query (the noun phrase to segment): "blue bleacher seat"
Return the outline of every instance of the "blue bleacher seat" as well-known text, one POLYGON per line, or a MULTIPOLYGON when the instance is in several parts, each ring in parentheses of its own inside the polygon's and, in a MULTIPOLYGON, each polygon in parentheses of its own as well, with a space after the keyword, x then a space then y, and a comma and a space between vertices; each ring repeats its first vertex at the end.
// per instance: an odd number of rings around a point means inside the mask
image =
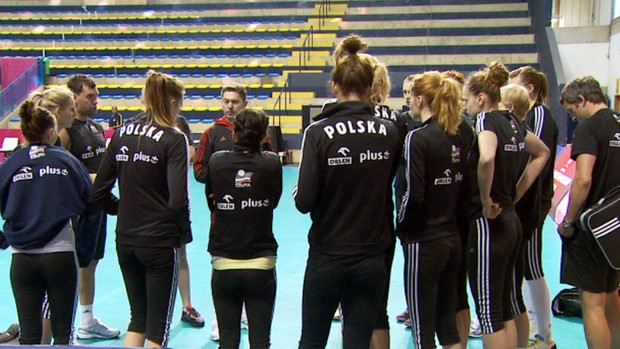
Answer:
POLYGON ((260 100, 265 100, 269 98, 269 96, 264 94, 258 94, 256 98, 260 100))
POLYGON ((11 122, 19 122, 21 119, 18 117, 13 117, 9 119, 11 122))
POLYGON ((206 94, 205 96, 204 94, 202 98, 205 99, 210 100, 215 98, 215 95, 211 94, 206 94))
POLYGON ((205 118, 200 121, 203 123, 210 123, 214 122, 214 119, 210 118, 205 118))
POLYGON ((187 120, 189 124, 190 123, 198 123, 200 120, 196 118, 191 118, 187 120))

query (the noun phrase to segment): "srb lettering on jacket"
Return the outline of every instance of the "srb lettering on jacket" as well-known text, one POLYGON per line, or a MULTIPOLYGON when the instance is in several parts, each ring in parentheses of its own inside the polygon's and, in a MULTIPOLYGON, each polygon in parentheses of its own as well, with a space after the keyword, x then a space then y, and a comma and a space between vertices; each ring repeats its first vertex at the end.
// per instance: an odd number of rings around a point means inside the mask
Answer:
POLYGON ((382 123, 378 123, 374 120, 360 120, 356 121, 344 121, 338 122, 333 125, 327 125, 322 128, 329 139, 333 139, 336 134, 340 135, 355 134, 379 134, 387 137, 387 130, 386 126, 382 123))

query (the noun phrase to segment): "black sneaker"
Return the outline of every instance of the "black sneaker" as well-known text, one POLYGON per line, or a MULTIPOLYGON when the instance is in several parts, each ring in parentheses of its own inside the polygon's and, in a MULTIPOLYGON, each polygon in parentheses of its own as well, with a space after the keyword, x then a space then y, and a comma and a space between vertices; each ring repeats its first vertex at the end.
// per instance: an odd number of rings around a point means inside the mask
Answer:
POLYGON ((181 321, 189 323, 191 326, 196 327, 204 327, 205 323, 204 320, 196 310, 196 309, 191 306, 188 306, 183 309, 182 314, 181 321))
POLYGON ((20 328, 18 324, 11 324, 8 329, 0 334, 0 343, 6 343, 10 342, 14 340, 19 336, 19 332, 20 328))

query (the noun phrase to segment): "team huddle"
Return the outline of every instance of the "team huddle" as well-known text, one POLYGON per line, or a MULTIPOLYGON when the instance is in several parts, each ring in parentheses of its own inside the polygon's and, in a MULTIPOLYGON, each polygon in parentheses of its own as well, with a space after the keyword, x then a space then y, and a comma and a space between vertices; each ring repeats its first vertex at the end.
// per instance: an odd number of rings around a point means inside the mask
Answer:
MULTIPOLYGON (((484 348, 556 348, 551 329, 549 291, 541 265, 543 224, 553 198, 553 167, 559 130, 547 106, 547 77, 529 66, 510 71, 496 61, 465 78, 461 73, 431 71, 409 76, 402 86, 409 110, 399 113, 385 106, 391 86, 386 66, 366 51, 368 45, 354 34, 342 41, 335 50, 331 86, 336 99, 325 104, 322 111, 304 131, 298 177, 293 196, 298 211, 310 214, 309 251, 303 284, 302 327, 298 348, 325 348, 335 311, 341 312, 343 349, 389 348, 388 293, 396 244, 400 241, 405 259, 403 270, 407 308, 402 316, 412 329, 413 348, 423 348, 466 348, 471 329, 482 337, 484 348), (472 320, 468 302, 467 284, 476 305, 472 320), (530 328, 529 312, 535 315, 536 328, 530 328), (525 302, 523 293, 528 291, 531 304, 525 302)), ((188 125, 179 114, 183 103, 184 85, 171 75, 150 71, 143 90, 145 113, 117 127, 107 147, 102 127, 92 121, 99 96, 93 79, 77 74, 68 85, 32 95, 19 109, 25 143, 0 165, 0 210, 5 221, 3 238, 12 252, 11 281, 21 330, 20 344, 71 343, 75 302, 78 292, 82 316, 77 338, 116 338, 121 331, 107 326, 93 315, 95 267, 104 254, 106 215, 116 215, 116 250, 132 314, 123 345, 134 347, 167 347, 177 288, 183 301, 182 320, 200 328, 205 322, 191 304, 185 244, 192 242, 187 175, 192 163, 195 180, 205 184, 205 196, 212 215, 208 247, 212 264, 211 290, 216 314, 212 337, 223 348, 239 348, 241 328, 248 327, 251 348, 269 348, 277 285, 275 268, 278 245, 273 232, 273 215, 282 194, 282 166, 278 155, 271 151, 267 116, 260 110, 247 108, 245 88, 240 84, 225 85, 221 93, 224 115, 205 131, 195 152, 188 125)), ((590 348, 620 348, 619 272, 593 258, 576 223, 579 214, 620 182, 620 147, 610 146, 620 127, 597 81, 589 77, 571 80, 562 91, 560 104, 580 123, 575 132, 571 156, 578 166, 565 218, 557 228, 563 242, 562 281, 581 289, 586 339, 590 348)))

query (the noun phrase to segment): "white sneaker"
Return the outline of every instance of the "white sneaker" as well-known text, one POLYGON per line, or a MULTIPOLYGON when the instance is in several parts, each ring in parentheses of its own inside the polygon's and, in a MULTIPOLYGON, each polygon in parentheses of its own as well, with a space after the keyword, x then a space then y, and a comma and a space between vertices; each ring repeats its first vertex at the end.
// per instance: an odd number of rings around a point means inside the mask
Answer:
POLYGON ((219 341, 220 338, 219 333, 219 328, 217 320, 214 320, 212 324, 212 328, 211 335, 210 337, 212 341, 219 341))
POLYGON ((469 337, 474 338, 481 338, 482 336, 482 331, 480 323, 478 317, 473 317, 470 324, 469 337))
POLYGON ((529 343, 528 344, 528 348, 539 349, 555 349, 557 348, 556 343, 552 340, 549 342, 545 341, 543 337, 539 335, 535 335, 535 340, 529 343))
POLYGON ((94 322, 87 327, 79 327, 77 333, 77 339, 92 339, 96 338, 101 339, 110 339, 118 337, 120 335, 120 331, 121 330, 109 327, 103 323, 97 318, 94 318, 94 322))
POLYGON ((246 315, 245 304, 242 309, 241 321, 240 326, 242 330, 246 330, 249 328, 248 324, 247 313, 246 315))

